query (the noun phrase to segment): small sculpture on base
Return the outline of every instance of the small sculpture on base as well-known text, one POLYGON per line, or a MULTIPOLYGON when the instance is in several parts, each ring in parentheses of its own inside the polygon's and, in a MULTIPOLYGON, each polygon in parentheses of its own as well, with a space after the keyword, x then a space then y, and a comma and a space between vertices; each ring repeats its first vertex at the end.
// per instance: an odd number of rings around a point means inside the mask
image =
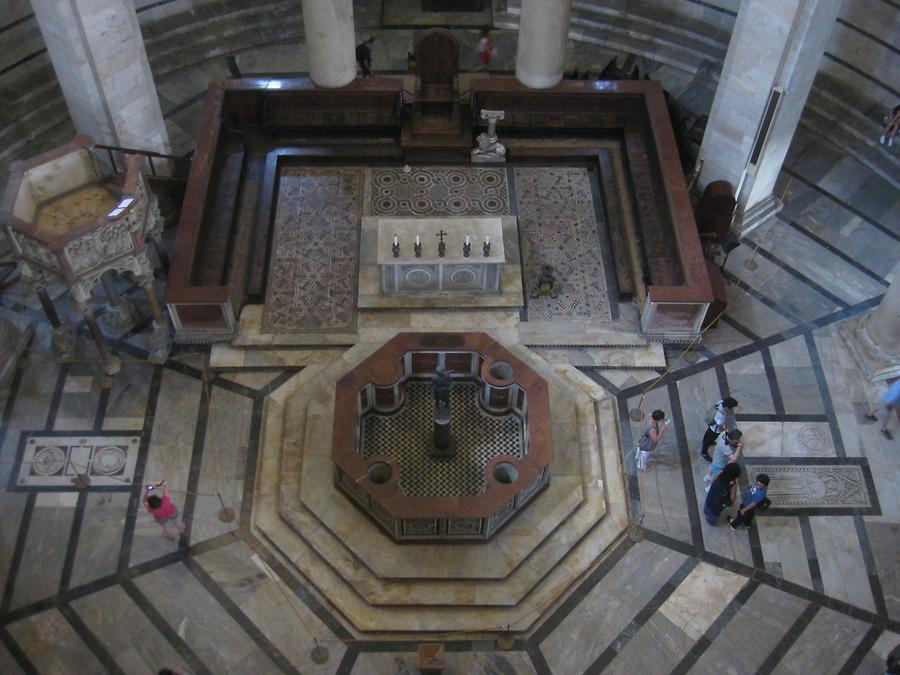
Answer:
POLYGON ((414 253, 417 258, 421 257, 422 253, 422 247, 421 242, 417 241, 414 245, 414 253))
POLYGON ((471 243, 467 241, 463 246, 463 256, 465 257, 469 257, 471 252, 471 243))
POLYGON ((400 249, 399 241, 397 235, 394 235, 393 239, 392 248, 392 253, 394 258, 399 257, 400 249))
POLYGON ((543 264, 538 279, 530 295, 532 299, 543 297, 557 298, 559 294, 559 287, 554 275, 554 271, 552 266, 548 264, 543 264))
POLYGON ((436 236, 439 236, 438 253, 439 257, 445 257, 446 249, 446 245, 444 241, 444 238, 448 233, 441 229, 436 236))
POLYGON ((487 110, 481 109, 481 119, 489 120, 487 131, 480 134, 476 137, 477 146, 471 150, 471 162, 476 163, 498 163, 506 161, 506 150, 504 145, 500 143, 496 131, 496 122, 505 118, 504 111, 487 110))

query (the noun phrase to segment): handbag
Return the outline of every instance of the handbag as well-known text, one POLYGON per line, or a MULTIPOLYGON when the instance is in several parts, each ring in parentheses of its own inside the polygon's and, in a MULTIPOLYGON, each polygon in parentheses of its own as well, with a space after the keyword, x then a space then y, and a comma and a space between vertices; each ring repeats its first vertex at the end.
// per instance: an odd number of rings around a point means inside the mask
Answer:
POLYGON ((761 512, 765 512, 772 506, 772 502, 766 497, 759 502, 756 508, 761 512))

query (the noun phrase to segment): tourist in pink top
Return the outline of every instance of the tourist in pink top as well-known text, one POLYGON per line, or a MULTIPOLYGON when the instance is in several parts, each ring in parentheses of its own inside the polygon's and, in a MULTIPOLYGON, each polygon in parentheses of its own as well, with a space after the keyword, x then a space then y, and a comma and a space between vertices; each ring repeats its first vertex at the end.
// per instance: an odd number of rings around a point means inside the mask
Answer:
POLYGON ((177 520, 178 508, 169 500, 169 488, 166 480, 156 483, 148 483, 143 501, 145 507, 163 527, 162 536, 170 540, 175 540, 178 534, 170 532, 169 523, 173 524, 179 533, 184 534, 186 527, 182 521, 177 520), (162 497, 155 492, 160 488, 162 489, 162 497))

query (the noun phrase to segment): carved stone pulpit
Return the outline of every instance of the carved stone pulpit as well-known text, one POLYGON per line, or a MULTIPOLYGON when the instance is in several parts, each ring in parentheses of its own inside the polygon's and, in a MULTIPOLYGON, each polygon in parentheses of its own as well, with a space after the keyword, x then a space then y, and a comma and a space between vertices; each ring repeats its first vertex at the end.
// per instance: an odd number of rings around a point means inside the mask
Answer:
POLYGON ((93 141, 82 134, 69 143, 32 159, 13 164, 3 203, 5 228, 23 280, 35 289, 54 328, 54 346, 59 356, 71 356, 71 346, 66 344, 66 328, 60 320, 46 290, 50 282, 61 281, 69 287, 71 301, 83 315, 98 349, 103 370, 109 375, 117 373, 122 363, 110 352, 90 305, 91 291, 104 274, 111 272, 131 272, 144 291, 154 319, 154 330, 148 341, 153 361, 165 360, 169 349, 169 327, 153 288, 153 267, 146 250, 145 239, 159 234, 161 222, 155 196, 147 187, 142 170, 142 157, 127 156, 124 180, 103 175, 91 150, 93 141))

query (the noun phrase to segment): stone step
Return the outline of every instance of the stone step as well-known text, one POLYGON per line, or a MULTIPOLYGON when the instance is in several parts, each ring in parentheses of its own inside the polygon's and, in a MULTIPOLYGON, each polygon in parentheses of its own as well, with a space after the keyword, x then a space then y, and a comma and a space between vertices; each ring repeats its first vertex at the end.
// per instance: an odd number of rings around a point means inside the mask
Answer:
MULTIPOLYGON (((827 138, 845 154, 859 162, 895 188, 900 190, 900 156, 878 142, 882 127, 880 120, 876 121, 860 112, 865 106, 862 102, 844 87, 846 96, 835 95, 821 86, 814 86, 807 101, 800 123, 806 131, 816 136, 827 138)), ((842 88, 839 84, 833 83, 836 92, 842 88)))
MULTIPOLYGON (((555 585, 550 587, 551 596, 556 588, 565 589, 574 577, 564 582, 565 574, 583 574, 603 548, 601 539, 612 540, 611 530, 627 521, 624 507, 624 486, 607 478, 621 471, 616 451, 601 467, 598 454, 604 437, 616 445, 617 431, 613 402, 589 380, 570 367, 555 368, 555 385, 563 390, 589 392, 590 398, 582 399, 578 408, 591 422, 574 424, 590 443, 582 452, 587 461, 596 463, 596 471, 581 472, 585 485, 604 489, 607 502, 615 507, 597 522, 598 513, 586 521, 588 532, 581 537, 568 530, 571 517, 562 527, 551 532, 547 540, 510 577, 499 581, 416 579, 387 582, 375 578, 346 550, 328 543, 329 531, 313 520, 302 521, 295 531, 278 516, 276 503, 279 477, 273 479, 271 470, 261 472, 253 524, 265 523, 260 533, 287 559, 299 562, 298 567, 323 590, 346 616, 365 621, 378 619, 368 608, 374 603, 388 603, 380 608, 396 617, 412 616, 400 605, 418 605, 419 623, 441 621, 425 629, 453 628, 470 630, 487 629, 488 625, 475 623, 478 615, 471 612, 470 604, 480 605, 483 613, 496 610, 495 603, 523 601, 515 610, 530 617, 544 605, 538 598, 529 599, 529 589, 540 587, 546 594, 548 578, 555 585), (576 561, 560 562, 572 547, 581 552, 576 561), (585 541, 594 547, 591 554, 581 547, 585 541)), ((270 467, 272 450, 280 448, 287 433, 290 439, 307 438, 307 422, 299 420, 288 392, 282 391, 266 403, 264 448, 260 461, 270 467), (291 409, 289 428, 278 425, 278 416, 286 414, 291 409)), ((337 376, 346 365, 334 364, 328 367, 314 366, 316 373, 295 379, 295 392, 309 401, 310 423, 315 426, 325 421, 320 419, 322 396, 309 388, 308 383, 337 376)), ((444 547, 445 552, 455 549, 474 559, 463 558, 461 564, 484 565, 485 546, 444 547)), ((301 470, 309 459, 331 460, 316 454, 299 461, 299 457, 281 466, 281 475, 301 470)), ((513 348, 517 356, 545 370, 550 366, 522 346, 513 348)), ((377 558, 385 543, 383 536, 376 536, 374 545, 360 547, 377 558)), ((284 499, 281 507, 296 515, 301 505, 301 499, 284 499)), ((416 546, 402 546, 401 560, 412 566, 416 546)), ((377 346, 360 347, 355 356, 346 358, 351 363, 377 346)), ((520 545, 520 532, 508 533, 515 549, 520 545)), ((318 481, 314 486, 331 491, 330 481, 318 481)), ((533 513, 534 504, 524 511, 515 523, 533 513)), ((336 523, 344 523, 348 518, 335 512, 336 523)), ((443 569, 446 559, 431 562, 443 569)), ((375 527, 362 520, 376 535, 375 527)), ((354 543, 360 548, 359 533, 354 543)), ((436 547, 417 547, 433 551, 436 547)), ((360 516, 351 512, 349 518, 360 516)))
MULTIPOLYGON (((468 583, 479 591, 472 596, 471 604, 514 604, 519 595, 556 564, 563 553, 560 542, 575 541, 585 534, 605 512, 605 506, 592 477, 599 471, 599 466, 581 471, 561 459, 549 488, 490 542, 473 546, 468 544, 439 546, 407 544, 389 549, 392 556, 379 552, 384 536, 330 485, 330 456, 304 456, 302 470, 312 475, 296 493, 283 484, 279 507, 294 529, 373 604, 444 604, 459 595, 460 587, 443 585, 436 591, 432 587, 436 581, 468 583), (479 583, 507 581, 515 590, 497 590, 491 583, 482 588, 479 583)), ((596 427, 588 422, 593 415, 591 399, 582 399, 580 419, 588 421, 575 423, 585 446, 592 447, 582 459, 587 462, 597 455, 596 427)), ((314 432, 315 421, 303 427, 292 411, 291 437, 314 432)), ((308 436, 306 450, 318 444, 308 436)))
POLYGON ((640 369, 644 368, 653 369, 666 367, 666 360, 663 345, 659 343, 650 343, 646 345, 624 348, 534 348, 536 352, 551 363, 567 364, 576 367, 593 367, 611 369, 640 369))
POLYGON ((295 4, 287 0, 257 3, 250 7, 236 0, 227 0, 223 2, 203 5, 141 26, 149 61, 155 78, 159 79, 170 73, 215 57, 289 39, 302 39, 302 20, 295 4))
POLYGON ((642 347, 648 344, 647 340, 640 334, 634 322, 626 319, 597 322, 579 321, 570 321, 562 322, 551 320, 538 320, 519 323, 518 331, 522 343, 530 346, 551 347, 555 346, 572 347, 596 347, 600 348, 623 347, 642 347))
MULTIPOLYGON (((608 51, 619 52, 638 56, 716 81, 724 59, 715 60, 707 50, 698 52, 690 49, 655 41, 652 34, 632 31, 624 32, 606 23, 597 21, 592 17, 578 17, 573 15, 569 32, 569 39, 599 46, 608 51)), ((511 20, 502 22, 502 28, 518 30, 518 17, 511 15, 511 20)))
MULTIPOLYGON (((617 453, 611 453, 612 457, 603 468, 603 481, 608 507, 606 515, 585 537, 575 543, 571 542, 567 555, 514 607, 473 607, 462 604, 423 607, 375 606, 369 604, 300 537, 291 536, 292 530, 275 514, 274 491, 271 485, 261 484, 258 488, 254 511, 254 530, 289 567, 299 571, 323 593, 343 615, 364 631, 403 631, 413 626, 422 631, 494 631, 508 624, 513 631, 526 630, 567 593, 574 582, 602 562, 603 555, 620 540, 628 522, 624 485, 620 479, 610 481, 610 477, 621 475, 622 467, 617 453), (257 529, 256 524, 260 515, 275 516, 266 532, 257 529)), ((612 398, 594 402, 597 427, 615 434, 617 427, 612 398)), ((592 384, 575 371, 571 373, 573 386, 588 387, 592 384)), ((472 592, 464 586, 456 598, 464 603, 472 592)), ((266 442, 280 442, 270 437, 266 442)))
POLYGON ((212 344, 210 355, 210 368, 216 370, 236 370, 250 368, 256 369, 267 368, 278 369, 283 368, 304 367, 316 364, 326 364, 333 361, 346 351, 345 347, 322 348, 262 349, 241 349, 222 343, 212 344))

